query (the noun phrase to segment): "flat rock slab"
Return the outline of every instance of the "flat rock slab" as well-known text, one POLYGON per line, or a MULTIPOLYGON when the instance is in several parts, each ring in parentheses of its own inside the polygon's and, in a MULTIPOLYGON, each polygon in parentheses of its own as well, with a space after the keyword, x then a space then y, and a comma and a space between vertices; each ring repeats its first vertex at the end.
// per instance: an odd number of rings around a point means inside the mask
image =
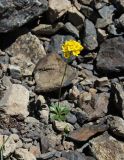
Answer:
MULTIPOLYGON (((36 66, 35 71, 34 69, 34 73, 36 84, 36 88, 35 88, 37 92, 46 92, 53 91, 59 88, 60 88, 61 83, 63 76, 66 64, 61 58, 58 54, 50 54, 41 59, 36 66)), ((77 74, 76 70, 70 66, 68 65, 67 64, 67 68, 66 72, 62 86, 62 87, 67 86, 76 78, 77 74)))
POLYGON ((120 73, 124 74, 124 38, 122 37, 115 37, 117 38, 112 38, 107 40, 103 43, 101 44, 99 54, 98 52, 97 61, 97 65, 96 63, 97 71, 101 74, 105 74, 120 73))
POLYGON ((1 98, 0 106, 1 110, 5 111, 7 113, 5 114, 14 115, 20 115, 20 114, 24 116, 22 117, 27 117, 29 114, 28 110, 29 96, 29 91, 23 86, 19 84, 14 84, 7 90, 6 91, 2 99, 1 98))
POLYGON ((90 141, 91 148, 90 146, 91 151, 96 158, 98 160, 123 160, 124 156, 124 143, 120 141, 118 141, 114 138, 112 136, 106 135, 102 135, 98 137, 93 139, 93 140, 90 141))
POLYGON ((90 138, 98 133, 101 133, 107 130, 107 126, 105 125, 88 125, 90 124, 86 125, 81 128, 80 128, 77 130, 70 132, 69 136, 68 136, 71 140, 79 142, 84 142, 88 140, 90 138))
POLYGON ((1 0, 0 3, 0 14, 2 18, 0 18, 0 32, 7 32, 19 27, 25 24, 33 19, 37 18, 40 15, 45 11, 48 9, 48 4, 47 0, 17 0, 1 0))

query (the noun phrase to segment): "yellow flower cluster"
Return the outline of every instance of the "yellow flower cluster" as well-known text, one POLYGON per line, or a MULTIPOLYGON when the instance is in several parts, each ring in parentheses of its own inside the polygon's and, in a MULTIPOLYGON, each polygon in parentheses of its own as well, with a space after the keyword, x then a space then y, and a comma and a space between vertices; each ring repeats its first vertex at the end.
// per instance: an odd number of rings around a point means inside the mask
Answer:
POLYGON ((62 50, 64 54, 65 59, 66 58, 70 58, 72 56, 78 56, 80 53, 84 48, 80 43, 74 40, 68 40, 70 41, 66 41, 62 46, 62 50))

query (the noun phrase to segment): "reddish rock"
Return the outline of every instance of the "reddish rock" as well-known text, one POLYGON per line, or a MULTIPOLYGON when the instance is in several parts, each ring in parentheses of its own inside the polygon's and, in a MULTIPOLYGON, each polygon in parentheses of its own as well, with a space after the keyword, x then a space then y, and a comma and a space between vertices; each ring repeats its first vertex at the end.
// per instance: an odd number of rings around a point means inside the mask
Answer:
POLYGON ((86 125, 81 128, 79 128, 79 129, 72 132, 71 131, 68 137, 73 140, 76 141, 83 142, 81 141, 86 141, 90 138, 98 133, 100 133, 106 131, 108 127, 105 125, 93 125, 87 124, 89 125, 86 125))

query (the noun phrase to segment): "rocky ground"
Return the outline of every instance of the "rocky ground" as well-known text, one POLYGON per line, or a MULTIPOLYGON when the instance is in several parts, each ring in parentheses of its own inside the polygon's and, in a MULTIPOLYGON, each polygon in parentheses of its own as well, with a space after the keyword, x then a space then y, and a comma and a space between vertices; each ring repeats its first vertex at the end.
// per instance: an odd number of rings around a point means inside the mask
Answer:
POLYGON ((9 0, 11 1, 1 0, 0 3, 0 146, 4 145, 3 154, 4 160, 84 160, 124 160, 124 1, 122 0, 43 0, 9 0), (58 102, 58 95, 63 74, 66 63, 61 50, 61 45, 67 40, 72 39, 81 42, 85 49, 77 58, 73 58, 69 63, 62 87, 61 105, 66 105, 70 112, 66 116, 65 121, 51 120, 50 104, 58 102))

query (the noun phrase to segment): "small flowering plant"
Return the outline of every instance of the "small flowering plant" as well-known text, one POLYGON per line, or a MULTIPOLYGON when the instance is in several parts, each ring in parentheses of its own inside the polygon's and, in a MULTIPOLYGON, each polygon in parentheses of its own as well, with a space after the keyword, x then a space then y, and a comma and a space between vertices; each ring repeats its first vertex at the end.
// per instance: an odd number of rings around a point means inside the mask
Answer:
MULTIPOLYGON (((61 120, 65 120, 65 115, 70 112, 66 109, 66 107, 61 105, 60 107, 60 103, 61 91, 64 78, 65 74, 66 75, 67 64, 66 62, 65 68, 62 79, 60 86, 59 97, 57 106, 56 104, 55 104, 51 106, 51 113, 52 119, 56 120, 57 119, 61 120), (53 113, 54 110, 54 115, 53 113)), ((65 42, 62 46, 62 50, 65 58, 69 60, 69 58, 74 57, 72 56, 76 56, 77 57, 84 48, 80 43, 74 40, 69 40, 65 42)))
POLYGON ((74 40, 68 40, 70 41, 66 41, 62 46, 62 50, 64 54, 64 57, 68 59, 69 58, 72 56, 76 56, 77 57, 84 48, 80 43, 74 40))

